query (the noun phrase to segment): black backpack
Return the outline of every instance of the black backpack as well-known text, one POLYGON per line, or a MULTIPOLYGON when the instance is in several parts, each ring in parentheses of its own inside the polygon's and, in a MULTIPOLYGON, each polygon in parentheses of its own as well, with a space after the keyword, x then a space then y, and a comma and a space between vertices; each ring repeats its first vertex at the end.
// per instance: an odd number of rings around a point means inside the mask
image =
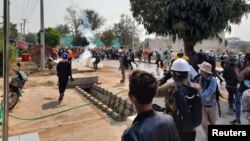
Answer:
MULTIPOLYGON (((176 123, 177 128, 180 129, 192 129, 197 127, 201 124, 202 116, 202 104, 200 96, 198 95, 198 91, 190 86, 182 85, 177 84, 177 86, 178 90, 173 94, 174 102, 175 100, 176 110, 172 115, 176 123)), ((167 106, 166 109, 168 109, 167 106)))

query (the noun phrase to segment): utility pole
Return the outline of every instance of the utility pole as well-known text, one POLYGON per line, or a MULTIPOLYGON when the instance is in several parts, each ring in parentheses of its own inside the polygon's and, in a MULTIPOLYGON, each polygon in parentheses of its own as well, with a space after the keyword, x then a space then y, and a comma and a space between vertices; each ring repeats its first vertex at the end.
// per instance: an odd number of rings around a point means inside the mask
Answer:
POLYGON ((4 0, 3 7, 3 14, 4 18, 3 23, 4 44, 3 53, 3 70, 4 84, 3 82, 4 90, 3 96, 4 102, 3 113, 4 118, 3 120, 2 135, 3 141, 8 141, 8 131, 9 113, 9 107, 8 103, 9 99, 9 62, 9 0, 4 0))
POLYGON ((25 42, 25 26, 27 19, 22 19, 23 21, 23 36, 25 42))
POLYGON ((45 37, 44 32, 44 8, 43 4, 44 4, 43 0, 40 0, 40 14, 41 22, 40 37, 40 43, 42 47, 41 46, 41 50, 40 53, 41 51, 40 57, 41 55, 40 62, 40 68, 41 70, 45 70, 45 40, 44 35, 45 37))
POLYGON ((23 37, 22 34, 23 33, 22 30, 23 30, 22 23, 20 23, 20 26, 21 38, 20 37, 21 41, 23 37))

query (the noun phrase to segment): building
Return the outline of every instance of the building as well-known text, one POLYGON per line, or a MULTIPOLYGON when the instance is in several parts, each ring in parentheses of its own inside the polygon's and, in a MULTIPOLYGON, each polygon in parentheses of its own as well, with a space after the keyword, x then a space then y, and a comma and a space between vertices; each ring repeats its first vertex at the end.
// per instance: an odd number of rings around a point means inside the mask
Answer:
MULTIPOLYGON (((181 49, 185 50, 184 49, 184 44, 182 39, 177 39, 174 43, 171 38, 167 37, 168 38, 161 38, 149 39, 148 42, 148 47, 146 47, 150 49, 151 50, 164 50, 172 48, 175 52, 179 51, 181 49)), ((213 50, 216 52, 220 53, 225 50, 226 50, 225 41, 225 35, 224 33, 219 36, 222 38, 222 42, 220 44, 219 41, 215 39, 205 40, 200 43, 197 43, 194 48, 195 51, 199 51, 201 49, 204 51, 212 49, 213 50)))

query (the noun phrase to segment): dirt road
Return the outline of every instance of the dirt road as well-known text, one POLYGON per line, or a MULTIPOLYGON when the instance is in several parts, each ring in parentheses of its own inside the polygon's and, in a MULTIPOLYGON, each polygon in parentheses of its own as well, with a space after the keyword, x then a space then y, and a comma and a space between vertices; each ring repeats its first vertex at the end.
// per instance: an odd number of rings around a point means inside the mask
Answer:
MULTIPOLYGON (((72 141, 70 140, 79 141, 116 141, 120 140, 122 134, 126 126, 126 122, 116 122, 109 118, 106 114, 102 112, 93 105, 83 106, 79 108, 64 112, 62 112, 70 108, 89 103, 89 101, 84 98, 74 89, 67 89, 65 93, 65 97, 61 104, 57 102, 59 94, 58 95, 57 79, 56 75, 48 75, 48 73, 43 73, 46 75, 41 75, 32 74, 29 79, 23 90, 24 92, 14 110, 9 113, 13 116, 9 118, 9 132, 10 136, 34 132, 38 132, 41 141, 72 141)), ((124 85, 116 84, 119 82, 120 74, 117 70, 111 67, 106 67, 98 71, 99 81, 103 87, 104 87, 115 93, 126 90, 127 88, 127 81, 124 85)), ((2 87, 0 87, 0 91, 2 95, 2 87)), ((122 97, 126 97, 126 93, 124 93, 122 97)), ((2 79, 0 79, 0 83, 3 84, 2 79)))

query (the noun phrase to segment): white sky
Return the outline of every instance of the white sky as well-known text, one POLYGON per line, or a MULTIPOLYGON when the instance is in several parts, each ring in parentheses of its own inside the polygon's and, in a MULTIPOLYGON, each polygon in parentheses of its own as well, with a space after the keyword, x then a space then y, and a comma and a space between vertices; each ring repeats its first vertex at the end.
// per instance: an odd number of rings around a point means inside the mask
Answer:
MULTIPOLYGON (((129 0, 44 0, 44 15, 45 27, 54 27, 59 24, 65 24, 64 18, 66 14, 66 8, 71 6, 72 3, 82 9, 92 9, 96 11, 103 17, 106 19, 106 27, 111 26, 115 23, 119 22, 120 16, 122 14, 127 14, 131 16, 130 8, 130 4, 129 0)), ((26 25, 26 32, 38 32, 40 28, 40 0, 10 0, 11 3, 10 8, 10 18, 11 22, 16 23, 20 23, 23 21, 20 19, 28 19, 28 23, 26 25)), ((239 37, 240 39, 250 41, 250 18, 246 19, 246 17, 244 17, 241 24, 232 26, 232 31, 230 35, 226 33, 226 37, 239 37)), ((3 0, 1 0, 0 5, 0 16, 4 15, 3 14, 3 0)), ((20 30, 20 26, 18 26, 18 30, 20 30)))

